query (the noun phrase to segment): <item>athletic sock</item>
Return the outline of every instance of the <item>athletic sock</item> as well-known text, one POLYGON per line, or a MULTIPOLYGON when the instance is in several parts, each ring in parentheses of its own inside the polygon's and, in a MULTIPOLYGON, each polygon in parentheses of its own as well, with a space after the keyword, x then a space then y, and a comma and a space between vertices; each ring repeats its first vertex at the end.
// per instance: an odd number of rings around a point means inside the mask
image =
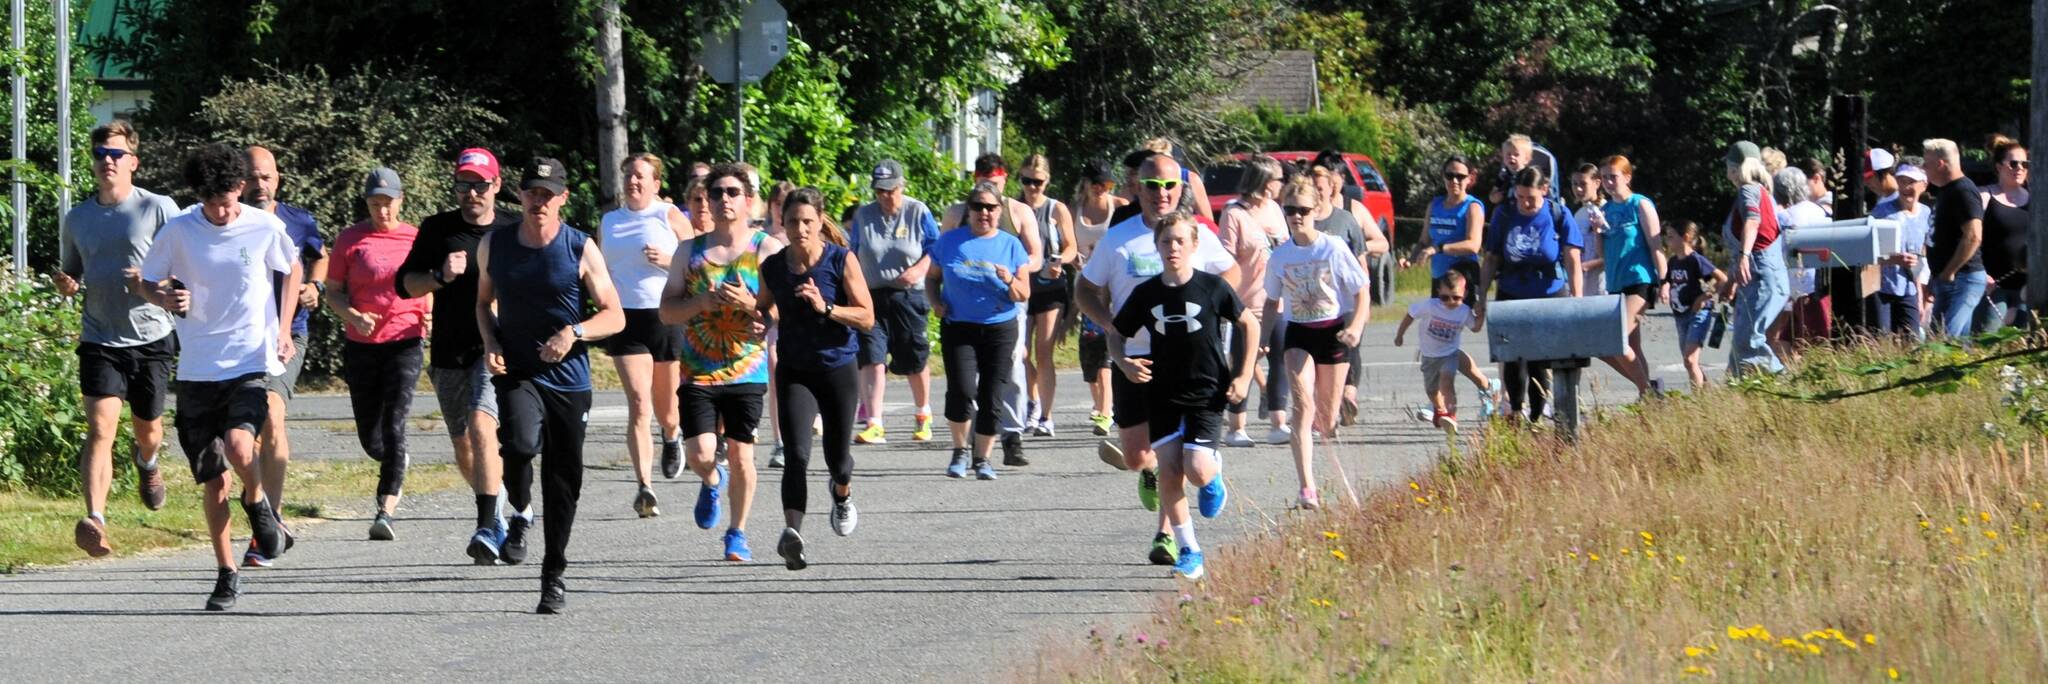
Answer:
POLYGON ((1196 538, 1192 522, 1173 526, 1173 534, 1179 544, 1188 551, 1200 552, 1201 548, 1196 538))
POLYGON ((496 527, 498 516, 499 495, 484 495, 480 494, 475 496, 475 501, 477 508, 477 524, 478 528, 496 527))
POLYGON ((104 526, 105 524, 105 519, 103 513, 98 511, 90 512, 88 517, 104 526))

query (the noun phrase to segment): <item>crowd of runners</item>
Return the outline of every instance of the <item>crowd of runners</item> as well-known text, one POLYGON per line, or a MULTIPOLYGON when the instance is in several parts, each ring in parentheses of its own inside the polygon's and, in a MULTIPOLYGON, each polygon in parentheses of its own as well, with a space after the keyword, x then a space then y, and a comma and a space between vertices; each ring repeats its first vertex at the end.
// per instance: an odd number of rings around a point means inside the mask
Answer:
MULTIPOLYGON (((911 393, 910 442, 934 441, 929 326, 944 356, 945 475, 986 480, 1028 465, 1026 438, 1056 435, 1054 346, 1075 333, 1102 461, 1136 474, 1139 503, 1159 517, 1145 556, 1192 580, 1205 572, 1191 511, 1213 519, 1227 506, 1222 450, 1253 445, 1251 413, 1267 422, 1263 442, 1289 445, 1303 509, 1322 507, 1314 455, 1357 416, 1358 359, 1371 311, 1368 263, 1392 249, 1377 220, 1346 188, 1334 150, 1298 166, 1252 154, 1237 188, 1207 189, 1163 141, 1084 168, 1069 202, 1055 199, 1050 159, 976 159, 971 191, 933 205, 911 196, 903 164, 880 159, 869 174, 872 202, 835 208, 815 189, 769 184, 745 164, 694 165, 675 174, 650 153, 627 158, 619 203, 588 233, 563 222, 571 182, 560 160, 533 157, 512 181, 490 149, 464 149, 452 162, 455 207, 410 226, 399 218, 408 196, 399 173, 378 167, 362 181, 363 221, 327 236, 307 211, 277 200, 281 174, 272 150, 208 144, 181 162, 193 207, 135 186, 137 131, 118 120, 91 134, 97 192, 65 216, 58 290, 85 297, 79 373, 91 431, 81 459, 88 513, 74 528, 78 547, 103 557, 114 438, 124 402, 132 416, 141 498, 152 510, 164 504, 161 418, 175 389, 177 440, 200 484, 218 575, 205 607, 225 611, 240 597, 240 567, 269 567, 294 546, 280 512, 291 449, 284 421, 308 343, 308 313, 325 305, 346 328, 340 356, 363 452, 380 464, 369 539, 397 539, 408 458, 406 421, 423 371, 433 388, 460 473, 474 491, 477 521, 464 551, 476 564, 524 564, 536 523, 542 532, 540 613, 564 610, 570 541, 583 484, 585 432, 594 387, 587 348, 598 344, 614 363, 628 406, 627 450, 638 487, 630 506, 643 518, 662 514, 653 478, 695 477, 694 523, 720 533, 719 557, 740 563, 754 559, 747 528, 758 482, 756 443, 781 475, 782 525, 773 550, 789 570, 804 570, 811 456, 822 451, 834 534, 855 533, 854 445, 886 443, 886 376, 905 376, 911 393), (252 537, 238 558, 230 542, 229 496, 239 497, 252 537), (1205 198, 1210 191, 1239 194, 1215 212, 1205 198), (519 209, 498 205, 509 189, 519 209)), ((1675 312, 1682 362, 1694 387, 1706 382, 1699 355, 1731 327, 1730 373, 1775 372, 1808 331, 1813 277, 1788 268, 1781 231, 1828 220, 1832 199, 1822 176, 1742 141, 1723 160, 1734 201, 1721 230, 1727 262, 1718 270, 1702 253, 1700 221, 1664 217, 1632 184, 1632 162, 1615 155, 1554 180, 1532 163, 1532 141, 1515 135, 1493 160, 1444 159, 1424 238, 1403 262, 1430 269, 1430 296, 1409 304, 1391 344, 1418 326, 1419 367, 1430 404, 1417 417, 1455 434, 1459 378, 1475 386, 1482 417, 1541 421, 1550 381, 1543 367, 1502 366, 1495 382, 1460 345, 1463 331, 1483 331, 1487 302, 1614 293, 1626 304, 1630 346, 1605 362, 1646 396, 1657 391, 1639 325, 1660 303, 1675 312), (1493 178, 1486 200, 1471 194, 1484 173, 1493 178)), ((2025 275, 2027 149, 2000 138, 1990 148, 1999 183, 1984 191, 1965 178, 1955 143, 1930 139, 1914 164, 1881 149, 1869 152, 1875 215, 1901 220, 1905 251, 1883 265, 1878 328, 1912 336, 2029 321, 2017 293, 2025 275)))

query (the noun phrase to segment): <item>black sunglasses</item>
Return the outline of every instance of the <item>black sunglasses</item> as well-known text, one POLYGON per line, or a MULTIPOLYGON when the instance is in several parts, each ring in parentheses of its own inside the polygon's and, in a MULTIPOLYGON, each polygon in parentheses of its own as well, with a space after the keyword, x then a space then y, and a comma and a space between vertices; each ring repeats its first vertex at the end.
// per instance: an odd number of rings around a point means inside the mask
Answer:
POLYGON ((492 181, 454 181, 453 188, 458 195, 463 194, 476 194, 481 195, 490 193, 492 181))
POLYGON ((2009 168, 2017 170, 2023 170, 2030 169, 2030 161, 2026 160, 2008 160, 2002 163, 2009 168))
POLYGON ((1445 181, 1463 181, 1470 177, 1468 174, 1464 174, 1444 173, 1442 176, 1445 181))
POLYGON ((721 187, 712 187, 707 189, 708 196, 714 198, 720 197, 733 198, 739 197, 745 193, 745 189, 741 187, 731 186, 725 186, 721 187))
POLYGON ((95 160, 104 158, 117 162, 132 153, 124 149, 108 147, 94 147, 92 153, 95 160))
POLYGON ((973 202, 968 205, 972 211, 994 211, 1001 205, 993 203, 989 203, 973 202))
POLYGON ((1042 179, 1026 177, 1020 177, 1020 183, 1027 187, 1040 187, 1046 184, 1046 179, 1042 179))
POLYGON ((1309 206, 1288 205, 1282 207, 1283 213, 1287 216, 1291 217, 1300 216, 1309 216, 1315 212, 1315 207, 1309 206))

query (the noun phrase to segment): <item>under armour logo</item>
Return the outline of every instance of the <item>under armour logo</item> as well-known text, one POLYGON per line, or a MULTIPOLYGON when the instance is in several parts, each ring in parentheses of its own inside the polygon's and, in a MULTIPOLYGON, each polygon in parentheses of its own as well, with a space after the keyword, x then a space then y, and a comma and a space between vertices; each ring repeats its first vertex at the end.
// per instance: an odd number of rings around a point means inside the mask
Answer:
POLYGON ((1153 306, 1152 312, 1156 320, 1155 329, 1161 334, 1168 334, 1167 325, 1171 323, 1180 324, 1187 326, 1187 332, 1191 333, 1201 330, 1203 326, 1196 318, 1203 310, 1197 303, 1185 303, 1186 313, 1178 315, 1167 315, 1163 305, 1153 306))

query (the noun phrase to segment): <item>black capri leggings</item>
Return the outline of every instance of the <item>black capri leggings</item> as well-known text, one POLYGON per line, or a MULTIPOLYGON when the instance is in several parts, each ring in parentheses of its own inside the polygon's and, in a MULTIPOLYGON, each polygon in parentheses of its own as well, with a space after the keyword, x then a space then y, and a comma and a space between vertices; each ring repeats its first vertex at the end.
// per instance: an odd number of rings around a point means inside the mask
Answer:
POLYGON ((779 425, 784 437, 784 465, 781 489, 783 509, 801 512, 808 508, 807 470, 812 444, 811 426, 815 418, 823 418, 822 446, 833 487, 831 492, 836 503, 839 499, 836 487, 849 484, 854 464, 850 449, 858 398, 858 364, 850 363, 822 371, 799 370, 786 363, 777 369, 775 380, 779 425))
POLYGON ((386 343, 367 343, 344 341, 342 352, 344 382, 348 387, 359 440, 367 456, 380 463, 377 493, 379 497, 400 495, 409 461, 405 422, 411 406, 423 363, 422 339, 413 338, 386 343))
POLYGON ((992 436, 997 434, 998 399, 1006 391, 1012 391, 1011 356, 1018 341, 1019 326, 1013 320, 990 324, 944 321, 941 328, 941 340, 946 367, 946 418, 953 423, 967 422, 972 417, 976 434, 992 436))

